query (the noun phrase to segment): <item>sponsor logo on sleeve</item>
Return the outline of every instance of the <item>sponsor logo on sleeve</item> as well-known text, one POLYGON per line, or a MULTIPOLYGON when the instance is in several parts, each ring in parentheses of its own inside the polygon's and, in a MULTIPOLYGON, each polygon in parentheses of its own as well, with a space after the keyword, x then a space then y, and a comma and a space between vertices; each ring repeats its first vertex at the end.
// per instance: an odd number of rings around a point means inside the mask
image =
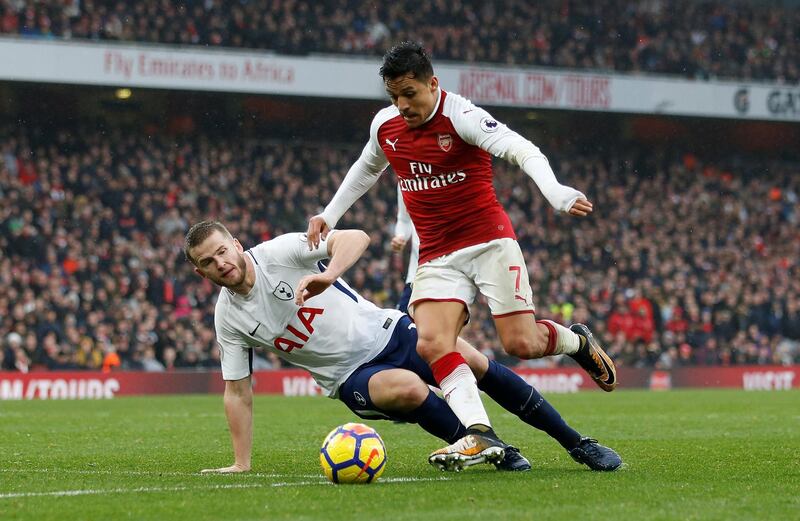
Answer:
POLYGON ((484 117, 480 122, 480 126, 483 131, 487 133, 492 133, 497 131, 499 127, 499 123, 493 119, 488 117, 484 117))

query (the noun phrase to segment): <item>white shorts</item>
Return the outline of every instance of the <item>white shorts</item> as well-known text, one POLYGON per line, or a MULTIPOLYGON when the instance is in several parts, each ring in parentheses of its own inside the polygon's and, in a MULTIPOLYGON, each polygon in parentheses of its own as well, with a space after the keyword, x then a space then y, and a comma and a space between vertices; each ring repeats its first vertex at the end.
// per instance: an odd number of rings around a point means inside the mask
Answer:
POLYGON ((410 298, 409 313, 413 317, 414 308, 417 303, 424 301, 461 302, 467 307, 473 303, 478 291, 486 297, 493 317, 498 318, 514 314, 535 312, 527 268, 518 244, 513 238, 502 238, 465 248, 432 260, 418 267, 413 284, 413 290, 410 298))

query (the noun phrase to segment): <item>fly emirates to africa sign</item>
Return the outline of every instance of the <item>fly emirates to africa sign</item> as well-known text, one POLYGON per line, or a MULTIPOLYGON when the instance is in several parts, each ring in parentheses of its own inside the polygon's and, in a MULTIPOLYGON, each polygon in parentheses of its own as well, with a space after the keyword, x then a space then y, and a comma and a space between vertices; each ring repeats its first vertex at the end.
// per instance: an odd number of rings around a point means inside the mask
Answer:
POLYGON ((294 82, 295 71, 294 67, 266 59, 246 57, 239 59, 220 57, 216 59, 205 59, 191 55, 187 56, 140 51, 132 53, 107 48, 103 53, 103 72, 108 76, 119 77, 127 81, 146 78, 155 79, 201 81, 213 81, 218 80, 235 82, 274 83, 290 85, 294 82))
MULTIPOLYGON (((209 91, 378 100, 388 101, 378 74, 379 59, 348 56, 286 56, 260 50, 214 49, 198 46, 137 45, 25 39, 0 37, 0 80, 209 91)), ((800 89, 780 84, 688 80, 682 78, 524 67, 482 66, 445 62, 436 65, 436 72, 444 89, 457 92, 480 105, 657 114, 790 121, 800 121, 800 89)))

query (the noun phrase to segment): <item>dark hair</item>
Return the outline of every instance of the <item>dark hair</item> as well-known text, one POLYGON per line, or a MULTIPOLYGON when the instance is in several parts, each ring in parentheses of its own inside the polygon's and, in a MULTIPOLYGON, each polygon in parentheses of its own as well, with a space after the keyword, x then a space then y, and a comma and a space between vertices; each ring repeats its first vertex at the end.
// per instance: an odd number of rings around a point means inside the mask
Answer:
POLYGON ((190 255, 190 250, 205 241, 214 231, 218 231, 231 240, 232 236, 226 227, 220 221, 202 221, 193 225, 186 234, 184 244, 184 254, 187 260, 197 266, 196 260, 190 255))
POLYGON ((379 72, 384 81, 389 80, 410 74, 414 78, 422 80, 426 80, 433 76, 433 68, 429 57, 421 43, 409 41, 405 41, 394 46, 384 55, 382 65, 379 72))

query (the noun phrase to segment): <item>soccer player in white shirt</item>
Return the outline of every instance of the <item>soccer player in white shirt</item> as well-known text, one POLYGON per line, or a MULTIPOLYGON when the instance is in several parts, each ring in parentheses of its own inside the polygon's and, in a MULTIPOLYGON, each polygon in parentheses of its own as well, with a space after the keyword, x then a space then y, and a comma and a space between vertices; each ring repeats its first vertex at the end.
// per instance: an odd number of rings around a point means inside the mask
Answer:
MULTIPOLYGON (((285 234, 246 251, 220 222, 206 221, 195 224, 187 234, 183 252, 199 274, 221 287, 215 310, 215 324, 225 386, 224 403, 234 451, 234 465, 205 472, 242 472, 250 470, 252 447, 252 414, 251 365, 253 349, 261 346, 309 372, 329 397, 341 400, 360 417, 393 419, 416 423, 430 433, 452 444, 465 436, 466 428, 445 402, 428 388, 436 383, 428 365, 416 354, 417 331, 408 316, 396 310, 381 309, 361 297, 339 277, 360 257, 370 240, 362 231, 344 230, 329 233, 318 249, 309 250, 304 234, 285 234), (321 261, 331 258, 327 268, 321 261)), ((575 460, 595 470, 614 470, 622 463, 617 453, 574 431, 538 392, 506 367, 489 360, 460 338, 457 346, 487 394, 530 425, 548 433, 562 445, 575 460)), ((445 458, 431 462, 444 470, 456 470, 476 463, 490 462, 505 470, 526 470, 531 467, 515 448, 503 444, 492 451, 465 457, 445 458)))

